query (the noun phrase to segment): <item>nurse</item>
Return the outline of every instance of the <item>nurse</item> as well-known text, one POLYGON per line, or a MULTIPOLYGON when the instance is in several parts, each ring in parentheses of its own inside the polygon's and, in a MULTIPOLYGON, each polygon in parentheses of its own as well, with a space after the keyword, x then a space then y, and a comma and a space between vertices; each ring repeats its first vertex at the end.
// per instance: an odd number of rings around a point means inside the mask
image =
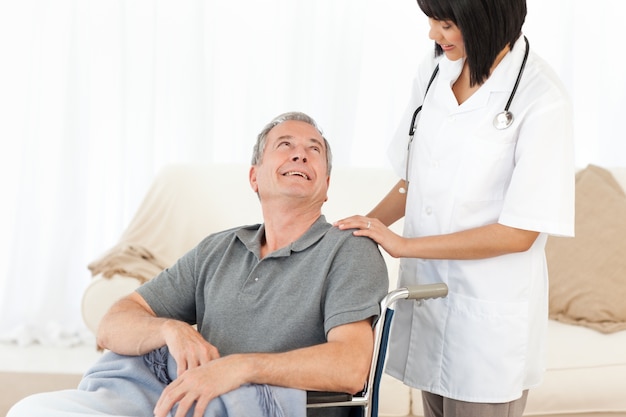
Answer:
POLYGON ((419 7, 429 17, 429 36, 435 43, 435 53, 428 56, 417 70, 410 102, 390 147, 390 159, 401 179, 367 216, 354 216, 335 222, 340 229, 356 228, 355 235, 370 237, 401 262, 399 286, 443 282, 449 286, 449 297, 420 303, 399 302, 393 321, 387 372, 408 385, 422 390, 426 416, 522 416, 528 391, 542 382, 548 310, 548 274, 544 249, 548 235, 574 236, 574 170, 571 105, 563 86, 546 62, 533 53, 521 31, 526 15, 526 0, 418 0, 419 7), (407 135, 415 109, 421 106, 414 125, 414 137, 407 153, 407 135), (404 216, 405 228, 401 237, 387 227, 404 216))

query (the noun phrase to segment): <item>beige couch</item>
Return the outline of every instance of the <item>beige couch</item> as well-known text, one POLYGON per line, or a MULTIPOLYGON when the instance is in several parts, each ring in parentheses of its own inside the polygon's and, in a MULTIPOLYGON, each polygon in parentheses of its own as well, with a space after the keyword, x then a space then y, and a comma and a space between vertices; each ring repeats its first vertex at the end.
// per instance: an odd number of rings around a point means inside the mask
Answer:
MULTIPOLYGON (((102 315, 112 302, 137 287, 142 279, 147 279, 163 267, 173 262, 208 233, 234 226, 258 222, 261 218, 259 204, 247 181, 248 166, 228 165, 200 166, 178 165, 165 168, 154 181, 134 219, 120 238, 120 243, 90 265, 94 276, 83 296, 83 317, 89 328, 95 331, 102 315), (128 261, 128 268, 111 267, 119 264, 119 260, 128 261)), ((544 384, 530 392, 525 415, 544 416, 626 416, 626 331, 622 330, 608 334, 586 327, 549 320, 549 352, 544 384)), ((391 171, 365 168, 335 168, 331 180, 329 199, 323 211, 329 222, 353 214, 366 212, 382 197, 398 179, 391 171)), ((385 375, 382 386, 380 416, 421 416, 422 412, 420 393, 385 375)), ((392 284, 397 274, 398 261, 384 254, 388 264, 392 284)), ((622 186, 626 188, 626 169, 615 169, 615 173, 622 186)), ((402 224, 395 224, 392 229, 401 231, 402 224)), ((626 197, 623 197, 625 206, 622 216, 626 219, 626 197)), ((626 275, 621 282, 626 283, 626 275)))

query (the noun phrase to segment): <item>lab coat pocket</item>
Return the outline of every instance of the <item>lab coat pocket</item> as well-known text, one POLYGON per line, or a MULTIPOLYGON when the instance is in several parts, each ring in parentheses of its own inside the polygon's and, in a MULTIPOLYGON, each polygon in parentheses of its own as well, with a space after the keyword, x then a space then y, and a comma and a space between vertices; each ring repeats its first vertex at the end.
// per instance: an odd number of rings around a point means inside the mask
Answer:
POLYGON ((514 165, 514 157, 516 141, 510 137, 491 134, 492 135, 473 136, 468 143, 467 153, 462 165, 461 170, 464 174, 460 177, 462 194, 462 200, 469 201, 499 200, 503 198, 507 187, 510 181, 514 165))
POLYGON ((448 299, 450 308, 446 329, 448 343, 444 348, 444 362, 449 366, 443 366, 447 373, 443 378, 449 382, 450 392, 470 401, 491 402, 510 401, 518 396, 524 379, 528 338, 528 305, 524 302, 497 302, 480 300, 452 293, 448 299))

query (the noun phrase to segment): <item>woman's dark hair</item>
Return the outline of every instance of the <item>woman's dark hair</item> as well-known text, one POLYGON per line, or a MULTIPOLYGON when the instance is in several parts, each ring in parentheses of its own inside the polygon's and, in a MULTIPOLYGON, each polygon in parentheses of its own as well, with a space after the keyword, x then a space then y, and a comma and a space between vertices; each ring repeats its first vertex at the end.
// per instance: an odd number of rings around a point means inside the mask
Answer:
MULTIPOLYGON (((512 49, 515 42, 521 34, 527 11, 526 0, 417 0, 419 7, 430 18, 441 21, 445 20, 452 21, 460 30, 464 40, 465 47, 470 74, 470 85, 482 84, 489 77, 491 68, 497 56, 507 44, 512 49)), ((435 43, 435 53, 438 57, 444 52, 439 45, 435 43)))

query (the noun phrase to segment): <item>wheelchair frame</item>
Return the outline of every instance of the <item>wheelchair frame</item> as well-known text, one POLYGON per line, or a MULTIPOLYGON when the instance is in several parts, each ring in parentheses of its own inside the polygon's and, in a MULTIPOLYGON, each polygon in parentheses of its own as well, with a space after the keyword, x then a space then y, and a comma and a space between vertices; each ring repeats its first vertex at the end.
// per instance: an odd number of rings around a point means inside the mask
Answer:
POLYGON ((335 393, 311 391, 307 392, 307 408, 350 407, 357 407, 361 411, 360 416, 365 417, 377 417, 380 382, 382 377, 386 355, 391 322, 394 312, 392 305, 398 300, 404 299, 421 300, 444 297, 448 294, 447 284, 439 283, 435 284, 418 285, 400 288, 391 291, 380 301, 380 315, 374 327, 374 346, 368 379, 364 390, 358 394, 352 395, 344 393, 335 393))

